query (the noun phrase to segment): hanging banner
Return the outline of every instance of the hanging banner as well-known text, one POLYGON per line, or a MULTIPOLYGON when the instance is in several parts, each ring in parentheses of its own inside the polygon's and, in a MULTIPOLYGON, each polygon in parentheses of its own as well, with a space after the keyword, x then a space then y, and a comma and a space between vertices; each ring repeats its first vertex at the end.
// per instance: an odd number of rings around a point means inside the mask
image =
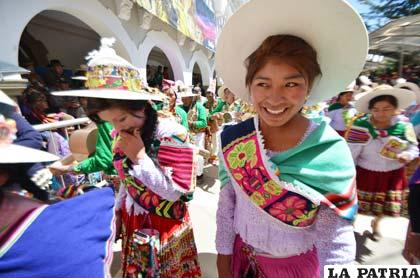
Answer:
POLYGON ((138 5, 142 7, 146 10, 193 40, 211 50, 214 51, 215 47, 216 33, 216 22, 214 13, 203 0, 136 0, 138 5))

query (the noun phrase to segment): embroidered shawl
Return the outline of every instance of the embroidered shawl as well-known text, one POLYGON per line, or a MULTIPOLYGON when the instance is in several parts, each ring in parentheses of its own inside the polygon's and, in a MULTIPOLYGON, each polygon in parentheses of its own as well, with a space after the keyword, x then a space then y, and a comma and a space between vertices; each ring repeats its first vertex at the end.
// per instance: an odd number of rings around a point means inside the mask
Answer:
MULTIPOLYGON (((357 198, 355 182, 355 169, 351 153, 345 141, 324 121, 298 146, 276 155, 268 160, 279 172, 279 180, 292 184, 295 188, 295 192, 303 192, 311 196, 310 200, 316 200, 332 209, 340 216, 345 219, 353 220, 357 209, 357 198)), ((221 140, 222 146, 228 144, 236 138, 246 136, 250 129, 256 130, 259 135, 259 144, 264 150, 262 137, 258 128, 258 118, 255 117, 237 125, 226 128, 221 135, 221 140)), ((227 175, 223 175, 223 169, 220 176, 222 183, 226 183, 227 175)))

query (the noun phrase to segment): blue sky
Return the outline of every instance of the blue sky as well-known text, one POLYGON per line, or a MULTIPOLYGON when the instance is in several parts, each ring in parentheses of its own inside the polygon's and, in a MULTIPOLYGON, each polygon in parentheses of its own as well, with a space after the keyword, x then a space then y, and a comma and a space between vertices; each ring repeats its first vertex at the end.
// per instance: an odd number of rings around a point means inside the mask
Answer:
MULTIPOLYGON (((369 10, 370 10, 368 6, 360 4, 358 0, 347 0, 360 14, 369 12, 369 10)), ((377 23, 376 20, 372 21, 373 20, 367 22, 369 23, 367 24, 374 25, 377 23)))

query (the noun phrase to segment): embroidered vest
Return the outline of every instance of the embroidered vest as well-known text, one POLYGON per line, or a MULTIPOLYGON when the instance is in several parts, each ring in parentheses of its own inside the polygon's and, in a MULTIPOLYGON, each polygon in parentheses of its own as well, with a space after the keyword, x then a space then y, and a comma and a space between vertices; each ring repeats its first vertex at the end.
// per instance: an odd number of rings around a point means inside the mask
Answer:
POLYGON ((224 161, 226 168, 229 172, 234 185, 239 187, 249 198, 252 203, 277 220, 291 226, 300 227, 310 226, 315 220, 320 207, 300 194, 287 189, 282 184, 279 179, 280 173, 277 167, 264 156, 264 149, 258 137, 252 118, 247 121, 235 126, 225 128, 221 136, 222 150, 224 161))
POLYGON ((371 124, 369 115, 366 115, 354 121, 353 125, 351 127, 347 132, 345 137, 347 142, 355 144, 360 144, 364 145, 369 143, 373 139, 380 137, 384 138, 392 136, 396 137, 414 144, 417 144, 416 136, 413 128, 411 124, 404 122, 400 121, 390 127, 386 129, 377 129, 371 124))
MULTIPOLYGON (((169 219, 182 220, 185 216, 187 209, 186 201, 188 201, 188 196, 183 196, 175 202, 166 200, 155 193, 143 184, 143 182, 129 174, 131 162, 119 148, 118 145, 119 135, 114 139, 113 148, 113 162, 119 176, 123 180, 128 192, 138 205, 149 212, 169 219)), ((163 170, 166 167, 170 168, 173 182, 178 186, 180 191, 187 193, 192 191, 195 186, 195 174, 194 172, 195 150, 190 148, 175 147, 174 144, 168 143, 162 145, 152 147, 152 152, 151 157, 156 159, 163 170), (174 159, 178 161, 174 164, 174 159), (186 168, 190 165, 191 169, 186 168)))

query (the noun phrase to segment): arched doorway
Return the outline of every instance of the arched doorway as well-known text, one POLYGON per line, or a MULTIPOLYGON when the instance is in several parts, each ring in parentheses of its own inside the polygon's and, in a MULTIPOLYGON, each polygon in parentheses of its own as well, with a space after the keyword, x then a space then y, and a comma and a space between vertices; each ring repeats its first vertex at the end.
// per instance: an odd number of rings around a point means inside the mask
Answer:
POLYGON ((86 24, 77 18, 65 12, 50 10, 45 10, 33 17, 26 26, 21 37, 19 47, 19 63, 22 67, 29 62, 33 63, 38 74, 42 75, 46 71, 50 60, 57 59, 64 65, 65 70, 72 72, 76 71, 80 65, 86 63, 85 57, 90 50, 97 49, 100 43, 100 35, 86 24))
POLYGON ((147 76, 147 81, 149 85, 153 87, 157 85, 161 86, 158 71, 160 71, 160 76, 161 74, 163 79, 175 80, 174 75, 173 69, 170 62, 168 58, 162 50, 158 47, 153 47, 148 57, 147 62, 146 70, 147 76))
POLYGON ((203 79, 202 74, 200 68, 197 63, 195 63, 193 68, 192 77, 192 83, 194 86, 199 85, 201 88, 203 85, 203 79))

